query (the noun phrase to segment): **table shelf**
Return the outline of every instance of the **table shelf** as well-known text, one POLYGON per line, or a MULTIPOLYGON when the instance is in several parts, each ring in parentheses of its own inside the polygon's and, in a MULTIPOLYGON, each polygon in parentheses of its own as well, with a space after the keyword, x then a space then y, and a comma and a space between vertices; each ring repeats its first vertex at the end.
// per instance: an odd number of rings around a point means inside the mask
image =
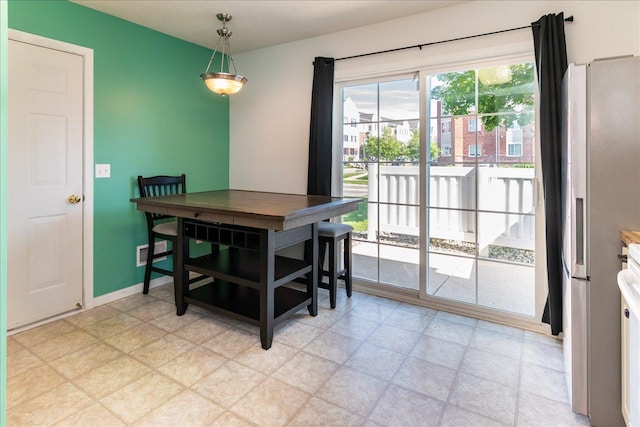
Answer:
MULTIPOLYGON (((245 321, 256 326, 260 326, 260 290, 221 280, 210 283, 191 290, 185 298, 185 302, 199 306, 212 311, 218 312, 237 319, 245 321)), ((278 323, 311 303, 311 298, 304 292, 284 286, 274 289, 274 325, 278 323)))
MULTIPOLYGON (((215 254, 209 254, 187 260, 184 266, 187 270, 257 289, 261 288, 260 273, 260 254, 254 251, 235 249, 224 249, 215 254)), ((274 287, 278 287, 312 271, 312 266, 306 261, 275 255, 274 287)))

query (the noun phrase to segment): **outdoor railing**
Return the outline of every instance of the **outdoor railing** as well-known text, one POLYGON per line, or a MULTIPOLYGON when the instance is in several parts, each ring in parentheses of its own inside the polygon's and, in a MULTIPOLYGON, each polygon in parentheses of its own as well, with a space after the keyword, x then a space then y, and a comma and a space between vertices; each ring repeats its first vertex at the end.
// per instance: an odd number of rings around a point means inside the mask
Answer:
MULTIPOLYGON (((431 238, 473 242, 477 240, 481 253, 491 244, 529 249, 533 249, 534 237, 534 168, 443 166, 430 166, 429 171, 429 186, 430 210, 428 220, 431 238), (479 214, 476 218, 475 210, 477 201, 479 214)), ((367 239, 374 241, 379 232, 419 236, 419 166, 383 166, 373 163, 368 165, 368 222, 367 239)))

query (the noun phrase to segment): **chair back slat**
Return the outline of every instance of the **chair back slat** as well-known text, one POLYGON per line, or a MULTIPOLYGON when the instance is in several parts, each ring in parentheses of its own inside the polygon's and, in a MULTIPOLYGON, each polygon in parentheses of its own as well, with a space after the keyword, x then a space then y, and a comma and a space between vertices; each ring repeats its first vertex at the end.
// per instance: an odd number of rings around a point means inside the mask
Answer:
MULTIPOLYGON (((160 176, 146 177, 138 176, 138 184, 140 193, 140 197, 151 197, 164 196, 176 194, 182 194, 186 193, 186 179, 185 174, 178 176, 160 176)), ((172 218, 172 216, 152 213, 147 213, 147 218, 153 221, 168 218, 172 218)))

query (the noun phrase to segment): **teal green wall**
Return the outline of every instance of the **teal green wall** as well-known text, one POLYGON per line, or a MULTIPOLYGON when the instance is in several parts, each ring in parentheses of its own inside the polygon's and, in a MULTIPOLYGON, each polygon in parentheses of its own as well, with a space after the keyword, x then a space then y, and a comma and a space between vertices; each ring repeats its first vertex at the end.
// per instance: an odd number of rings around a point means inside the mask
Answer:
POLYGON ((7 200, 6 195, 7 145, 7 75, 8 71, 7 62, 7 3, 0 0, 0 426, 6 425, 6 376, 7 372, 6 365, 6 278, 7 257, 6 248, 6 233, 2 232, 6 229, 6 208, 7 200))
POLYGON ((135 267, 135 246, 146 243, 144 217, 128 199, 137 195, 136 176, 187 173, 187 187, 190 192, 228 188, 229 164, 229 117, 228 98, 210 93, 198 77, 204 70, 211 54, 210 50, 66 1, 45 1, 9 0, 8 7, 10 28, 94 49, 94 163, 111 163, 111 179, 94 179, 94 296, 99 296, 142 282, 144 269, 135 267))

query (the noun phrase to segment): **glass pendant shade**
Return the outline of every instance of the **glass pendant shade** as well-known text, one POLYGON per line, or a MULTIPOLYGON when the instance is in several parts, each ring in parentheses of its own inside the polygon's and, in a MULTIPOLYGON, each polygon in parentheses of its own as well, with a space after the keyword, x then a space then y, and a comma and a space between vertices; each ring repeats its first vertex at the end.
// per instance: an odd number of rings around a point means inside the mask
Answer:
POLYGON ((204 73, 200 76, 210 91, 224 95, 228 95, 236 93, 242 89, 243 85, 247 82, 247 78, 243 77, 244 76, 229 73, 220 72, 216 73, 204 73))
POLYGON ((223 28, 217 30, 219 37, 216 47, 212 55, 205 72, 200 76, 209 90, 224 96, 236 93, 241 90, 244 84, 249 80, 236 72, 229 44, 229 37, 233 34, 226 28, 226 22, 231 21, 231 15, 221 13, 216 16, 223 24, 223 28), (211 65, 220 46, 221 47, 220 54, 220 72, 208 72, 211 65), (225 72, 225 59, 229 70, 233 67, 233 73, 229 72, 225 72))
POLYGON ((489 85, 502 84, 511 81, 512 77, 511 70, 509 66, 497 66, 495 67, 479 69, 478 72, 478 80, 485 85, 489 85))

